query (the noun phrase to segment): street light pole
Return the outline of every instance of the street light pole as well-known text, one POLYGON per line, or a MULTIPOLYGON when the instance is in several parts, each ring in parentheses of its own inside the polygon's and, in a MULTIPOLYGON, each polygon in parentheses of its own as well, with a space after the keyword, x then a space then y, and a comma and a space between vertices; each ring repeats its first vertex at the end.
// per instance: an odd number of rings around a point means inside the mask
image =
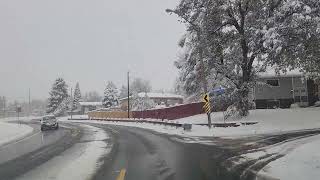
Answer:
POLYGON ((129 98, 130 94, 130 89, 129 84, 130 86, 129 79, 129 70, 127 73, 127 81, 128 95, 127 93, 128 103, 127 109, 128 115, 127 113, 128 117, 129 119, 130 117, 130 102, 129 98))
POLYGON ((29 97, 28 95, 29 100, 28 98, 29 102, 29 107, 28 112, 29 110, 28 115, 30 118, 31 110, 31 96, 30 98, 31 94, 30 89, 29 87, 29 95, 28 93, 29 97))
POLYGON ((71 106, 71 112, 70 110, 71 114, 71 119, 72 121, 73 108, 73 104, 72 91, 72 86, 71 89, 71 94, 70 98, 71 106))

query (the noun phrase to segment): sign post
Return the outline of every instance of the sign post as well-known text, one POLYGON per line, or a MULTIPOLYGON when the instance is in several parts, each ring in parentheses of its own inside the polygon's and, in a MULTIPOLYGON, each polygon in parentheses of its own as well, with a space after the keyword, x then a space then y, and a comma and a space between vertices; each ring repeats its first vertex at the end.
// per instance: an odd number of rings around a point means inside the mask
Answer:
POLYGON ((203 97, 203 102, 205 103, 203 107, 204 111, 207 113, 208 121, 208 126, 210 129, 212 125, 211 120, 211 110, 210 97, 208 93, 206 93, 203 97))
POLYGON ((21 122, 19 120, 19 113, 23 111, 22 110, 21 106, 17 106, 16 109, 16 111, 18 115, 18 120, 21 125, 21 122))

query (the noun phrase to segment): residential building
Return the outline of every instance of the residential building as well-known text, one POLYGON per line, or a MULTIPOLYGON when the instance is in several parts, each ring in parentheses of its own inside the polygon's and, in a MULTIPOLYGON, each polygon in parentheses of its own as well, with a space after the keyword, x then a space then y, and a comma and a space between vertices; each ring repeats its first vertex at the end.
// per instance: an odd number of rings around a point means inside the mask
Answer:
POLYGON ((301 73, 297 71, 290 71, 286 73, 275 74, 277 73, 263 73, 259 75, 259 79, 253 93, 254 93, 256 108, 260 109, 271 108, 290 108, 291 104, 296 103, 302 106, 310 106, 319 100, 319 86, 314 80, 308 79, 301 73))

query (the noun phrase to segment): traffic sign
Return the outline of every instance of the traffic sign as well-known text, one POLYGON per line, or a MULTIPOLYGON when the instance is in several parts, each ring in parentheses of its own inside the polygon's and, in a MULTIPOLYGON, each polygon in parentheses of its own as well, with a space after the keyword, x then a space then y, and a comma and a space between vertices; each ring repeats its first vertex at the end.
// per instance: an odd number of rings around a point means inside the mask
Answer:
POLYGON ((208 103, 209 101, 209 96, 207 92, 203 97, 203 102, 208 103))
POLYGON ((213 89, 212 92, 211 90, 209 94, 212 95, 217 95, 218 96, 224 94, 226 90, 226 88, 220 87, 216 89, 213 89))
POLYGON ((211 113, 211 107, 210 103, 205 103, 205 106, 204 104, 203 108, 206 113, 211 113))
POLYGON ((22 109, 19 105, 16 109, 17 114, 18 113, 22 112, 22 109))
POLYGON ((208 93, 206 93, 203 97, 203 102, 205 103, 203 107, 204 111, 208 114, 211 113, 211 105, 209 99, 210 101, 210 97, 208 93))

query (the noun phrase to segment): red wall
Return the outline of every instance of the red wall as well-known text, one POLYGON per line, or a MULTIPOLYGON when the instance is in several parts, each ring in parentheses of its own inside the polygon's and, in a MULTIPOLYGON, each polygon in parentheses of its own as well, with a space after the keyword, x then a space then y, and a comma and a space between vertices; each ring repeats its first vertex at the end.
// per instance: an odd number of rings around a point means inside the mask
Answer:
POLYGON ((200 103, 196 103, 181 105, 178 106, 161 109, 150 110, 142 111, 134 111, 132 112, 133 116, 133 118, 146 119, 144 118, 160 119, 164 119, 173 120, 187 117, 195 115, 204 113, 203 109, 203 105, 204 105, 201 101, 200 103))

